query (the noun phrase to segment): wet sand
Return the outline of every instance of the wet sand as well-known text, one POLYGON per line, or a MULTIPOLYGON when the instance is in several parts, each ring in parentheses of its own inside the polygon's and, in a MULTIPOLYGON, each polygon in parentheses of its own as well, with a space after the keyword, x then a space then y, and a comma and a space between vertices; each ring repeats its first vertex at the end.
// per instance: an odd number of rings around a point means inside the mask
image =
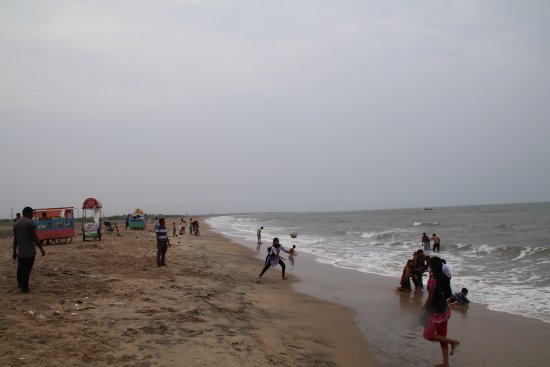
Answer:
MULTIPOLYGON (((425 300, 427 293, 416 296, 409 294, 398 294, 393 291, 399 283, 399 279, 368 274, 320 263, 305 254, 298 254, 291 272, 301 280, 294 285, 297 290, 316 297, 345 305, 357 311, 356 320, 371 346, 378 363, 383 366, 431 366, 442 361, 439 344, 426 341, 422 337, 423 330, 418 321, 421 306, 425 300)), ((462 341, 455 355, 450 358, 451 366, 469 367, 518 366, 531 367, 547 365, 550 358, 550 324, 537 320, 511 314, 489 310, 484 305, 472 304, 465 312, 454 309, 449 324, 448 335, 462 341)), ((473 292, 483 290, 469 290, 473 292)))
POLYGON ((105 233, 102 241, 88 241, 84 244, 79 236, 70 244, 45 246, 47 256, 37 257, 31 277, 29 294, 20 294, 15 277, 16 262, 11 259, 11 239, 0 238, 0 365, 7 366, 182 366, 375 366, 369 346, 354 322, 354 312, 346 307, 293 291, 292 284, 298 280, 291 275, 289 281, 280 281, 280 272, 270 269, 259 284, 256 277, 264 264, 250 250, 208 230, 203 225, 201 237, 184 236, 172 240, 173 246, 168 250, 167 267, 158 268, 155 261, 156 245, 152 231, 121 231, 120 236, 105 233))

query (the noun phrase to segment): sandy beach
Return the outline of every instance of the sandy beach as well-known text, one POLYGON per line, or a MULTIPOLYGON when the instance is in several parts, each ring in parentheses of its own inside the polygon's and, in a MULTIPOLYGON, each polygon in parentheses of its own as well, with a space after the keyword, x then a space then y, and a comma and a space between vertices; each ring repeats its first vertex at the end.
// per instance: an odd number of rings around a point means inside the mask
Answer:
POLYGON ((253 251, 207 230, 203 225, 200 237, 185 236, 171 239, 172 245, 167 254, 167 267, 158 268, 155 263, 156 243, 151 229, 144 231, 121 230, 119 235, 106 233, 101 241, 83 241, 78 236, 70 244, 45 246, 46 257, 37 257, 31 277, 29 294, 20 294, 15 278, 16 262, 11 259, 12 239, 1 238, 0 301, 0 366, 11 366, 185 366, 376 366, 371 348, 354 322, 355 312, 337 303, 324 301, 295 291, 292 286, 298 279, 292 275, 288 281, 281 281, 279 272, 271 269, 258 284, 257 277, 262 265, 253 251))

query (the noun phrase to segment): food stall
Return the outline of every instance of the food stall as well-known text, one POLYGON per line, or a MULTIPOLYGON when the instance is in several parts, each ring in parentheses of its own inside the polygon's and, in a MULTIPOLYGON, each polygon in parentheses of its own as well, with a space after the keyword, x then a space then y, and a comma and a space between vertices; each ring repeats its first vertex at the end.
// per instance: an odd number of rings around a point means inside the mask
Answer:
POLYGON ((33 220, 36 226, 36 230, 38 237, 43 243, 50 244, 57 244, 70 243, 75 235, 74 214, 74 207, 58 207, 56 208, 47 208, 35 209, 33 213, 33 220))
POLYGON ((93 198, 87 198, 84 202, 82 207, 83 211, 82 220, 82 226, 83 242, 87 239, 91 238, 95 240, 101 240, 101 214, 102 204, 97 200, 93 198))

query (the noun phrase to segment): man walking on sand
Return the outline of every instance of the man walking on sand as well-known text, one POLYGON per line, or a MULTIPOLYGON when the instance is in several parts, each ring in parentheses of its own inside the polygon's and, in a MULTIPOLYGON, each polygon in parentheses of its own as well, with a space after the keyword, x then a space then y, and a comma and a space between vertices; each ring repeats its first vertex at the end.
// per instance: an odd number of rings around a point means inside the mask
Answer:
POLYGON ((13 225, 13 231, 14 236, 13 247, 13 260, 18 259, 17 276, 17 281, 19 287, 23 293, 29 293, 29 280, 35 259, 36 251, 35 246, 39 247, 42 256, 44 256, 45 252, 37 235, 36 230, 36 226, 32 219, 33 215, 33 210, 30 206, 23 209, 23 217, 13 225))

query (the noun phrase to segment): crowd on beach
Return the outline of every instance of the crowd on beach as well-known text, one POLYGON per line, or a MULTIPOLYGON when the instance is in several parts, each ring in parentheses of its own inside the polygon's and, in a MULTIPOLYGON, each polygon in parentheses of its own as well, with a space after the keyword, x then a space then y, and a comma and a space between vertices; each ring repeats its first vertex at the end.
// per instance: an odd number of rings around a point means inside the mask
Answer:
MULTIPOLYGON (((467 297, 468 291, 465 287, 458 293, 453 294, 450 285, 452 277, 447 261, 433 254, 441 252, 441 239, 434 233, 430 239, 424 232, 421 240, 423 248, 414 251, 412 259, 408 260, 403 270, 399 286, 396 290, 400 292, 412 293, 411 280, 414 286, 414 294, 422 294, 424 288, 423 277, 427 272, 429 276, 427 283, 428 296, 423 306, 421 322, 424 327, 423 335, 426 340, 440 342, 443 358, 443 363, 435 366, 444 367, 449 367, 449 356, 454 354, 460 342, 447 336, 447 324, 451 314, 451 306, 467 307, 469 301, 467 297), (427 255, 427 251, 431 251, 431 255, 427 255)), ((13 259, 18 260, 17 275, 17 280, 20 290, 25 293, 29 293, 29 280, 36 254, 35 246, 39 248, 42 256, 46 254, 42 244, 37 235, 36 226, 33 220, 33 209, 27 206, 23 211, 23 215, 16 218, 13 228, 14 237, 13 246, 13 259)), ((289 248, 281 245, 279 238, 275 237, 272 243, 268 248, 263 268, 259 275, 259 279, 272 267, 280 266, 282 280, 288 279, 285 274, 286 266, 282 252, 287 253, 291 262, 296 254, 296 245, 289 248)), ((171 245, 165 218, 160 218, 155 223, 154 230, 157 247, 157 254, 156 259, 158 267, 166 266, 166 252, 171 245)), ((172 222, 172 237, 184 236, 187 228, 189 235, 199 236, 199 220, 191 218, 188 222, 182 217, 179 224, 172 222)), ((257 230, 258 250, 262 244, 262 231, 265 227, 261 227, 257 230)), ((295 238, 297 234, 293 232, 290 237, 295 238)))
MULTIPOLYGON (((13 231, 14 235, 13 248, 13 259, 18 260, 17 277, 19 288, 25 293, 29 292, 29 280, 35 258, 36 252, 35 246, 40 249, 42 256, 46 254, 41 241, 38 236, 36 225, 32 219, 33 218, 34 210, 28 206, 23 209, 23 217, 18 213, 14 221, 13 231)), ((281 245, 278 238, 274 238, 272 246, 268 247, 268 254, 265 261, 263 269, 259 276, 261 278, 270 267, 281 266, 282 270, 282 280, 288 279, 285 275, 286 265, 280 252, 286 252, 289 256, 291 262, 296 254, 295 245, 289 249, 281 245)), ((168 249, 171 245, 165 218, 155 219, 154 230, 157 248, 156 261, 158 267, 167 266, 166 261, 166 256, 168 249)), ((186 219, 181 218, 178 226, 175 221, 172 224, 172 237, 184 236, 187 228, 189 235, 200 236, 200 225, 197 219, 190 218, 188 226, 186 219)), ((263 227, 257 230, 258 243, 259 247, 262 243, 261 239, 263 227)), ((129 215, 126 221, 126 229, 128 229, 129 215)), ((292 237, 296 237, 295 233, 292 237)))
MULTIPOLYGON (((166 254, 168 249, 171 245, 168 235, 168 229, 166 226, 166 222, 165 218, 160 218, 155 223, 154 229, 157 243, 157 253, 156 258, 158 267, 167 266, 166 261, 166 254)), ((199 227, 200 229, 199 221, 196 219, 190 218, 189 225, 189 235, 200 236, 199 227)), ((184 218, 181 218, 179 226, 179 235, 183 236, 187 227, 187 223, 184 218)), ((176 223, 173 221, 172 228, 172 237, 178 237, 178 233, 176 223)))
POLYGON ((424 290, 423 279, 424 274, 428 271, 429 275, 427 284, 428 296, 423 306, 420 321, 424 328, 423 336, 426 340, 439 342, 443 357, 443 363, 435 365, 439 367, 449 367, 449 356, 453 355, 460 342, 447 337, 447 329, 448 321, 451 316, 451 306, 463 308, 467 307, 469 303, 467 296, 468 292, 467 288, 462 288, 461 292, 453 294, 450 283, 452 278, 451 272, 446 260, 434 255, 426 255, 424 251, 441 252, 441 239, 434 233, 430 239, 424 232, 421 240, 423 248, 414 252, 412 259, 408 260, 403 270, 399 286, 395 291, 411 293, 411 280, 415 288, 413 293, 420 294, 424 290), (434 243, 430 249, 430 242, 434 243))
MULTIPOLYGON (((424 232, 421 240, 423 249, 419 249, 413 253, 412 259, 407 260, 406 264, 403 269, 399 286, 395 289, 400 292, 412 292, 411 280, 413 284, 415 293, 421 292, 424 288, 423 281, 423 277, 430 269, 430 264, 433 256, 426 255, 425 251, 440 252, 441 240, 434 232, 431 239, 424 232), (433 242, 433 247, 429 247, 431 242, 433 242)), ((450 304, 458 306, 467 306, 469 301, 466 297, 468 290, 464 287, 460 293, 453 294, 448 300, 450 304)), ((446 260, 441 257, 442 269, 443 273, 447 276, 449 280, 452 278, 451 272, 446 260)))
MULTIPOLYGON (((18 261, 17 272, 17 278, 18 286, 24 294, 29 292, 29 281, 36 255, 36 247, 39 247, 42 257, 46 254, 42 244, 48 245, 50 240, 40 240, 37 231, 37 226, 33 220, 34 210, 30 207, 25 207, 21 213, 17 213, 13 221, 13 259, 18 261)), ((157 249, 157 253, 156 258, 158 267, 166 266, 166 253, 171 244, 168 237, 168 230, 166 226, 165 218, 155 219, 154 231, 156 239, 157 249)), ((197 219, 190 218, 188 230, 190 235, 200 236, 200 225, 197 219)), ((179 226, 179 235, 185 235, 185 231, 187 227, 187 222, 182 217, 179 226)), ((176 224, 174 221, 172 237, 177 237, 178 235, 176 224)), ((129 229, 129 216, 127 216, 126 223, 126 229, 129 229)))

